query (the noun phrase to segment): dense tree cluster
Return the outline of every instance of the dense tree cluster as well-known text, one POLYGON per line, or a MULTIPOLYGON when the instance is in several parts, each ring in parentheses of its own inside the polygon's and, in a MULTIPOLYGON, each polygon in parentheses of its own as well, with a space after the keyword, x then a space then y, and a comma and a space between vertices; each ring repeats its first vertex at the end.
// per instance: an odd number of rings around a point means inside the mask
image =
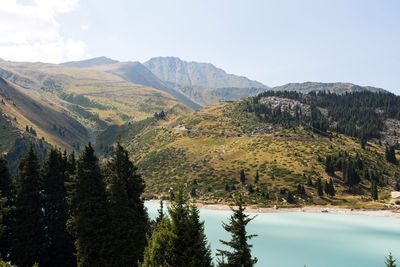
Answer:
POLYGON ((160 212, 151 235, 149 239, 147 248, 145 250, 143 263, 141 265, 142 267, 165 266, 175 266, 202 267, 213 266, 212 262, 211 251, 204 232, 204 223, 200 221, 199 215, 199 211, 195 205, 189 203, 182 187, 179 187, 171 201, 170 207, 168 209, 168 216, 164 215, 161 207, 160 212))
MULTIPOLYGON (((126 150, 118 143, 111 158, 101 167, 92 147, 89 143, 77 161, 74 154, 68 154, 57 149, 51 149, 41 169, 33 146, 22 159, 15 180, 9 174, 6 161, 0 157, 0 247, 1 259, 19 267, 44 266, 77 266, 81 267, 104 266, 176 266, 203 267, 214 266, 211 254, 211 250, 204 232, 204 222, 200 221, 199 209, 188 200, 187 194, 183 187, 174 190, 168 210, 168 214, 164 214, 162 201, 158 217, 154 222, 150 223, 142 197, 144 183, 136 167, 130 160, 126 150)), ((239 208, 233 214, 228 224, 224 224, 224 229, 232 234, 232 241, 222 243, 229 246, 234 250, 220 251, 224 257, 218 266, 253 266, 256 260, 251 257, 251 246, 246 242, 254 236, 246 234, 246 225, 253 219, 244 214, 244 204, 240 197, 239 208)), ((1 266, 9 266, 4 262, 0 261, 1 266)))
POLYGON ((33 135, 33 136, 37 136, 37 133, 35 129, 31 127, 30 128, 27 124, 25 128, 25 129, 27 133, 29 133, 33 135))
POLYGON ((8 173, 6 161, 0 158, 0 202, 2 211, 7 211, 4 216, 0 216, 3 230, 0 237, 0 248, 1 258, 21 267, 30 266, 38 262, 41 266, 135 266, 142 260, 144 248, 146 244, 146 235, 149 231, 149 221, 141 195, 144 189, 144 183, 122 146, 117 144, 116 152, 102 170, 93 149, 89 143, 76 163, 74 154, 61 153, 58 149, 51 149, 41 170, 33 146, 22 160, 16 177, 13 181, 8 173))
POLYGON ((160 113, 155 112, 154 114, 154 118, 158 120, 165 120, 167 118, 167 114, 166 112, 162 110, 163 111, 158 112, 160 113))
MULTIPOLYGON (((340 152, 334 155, 327 155, 325 162, 325 170, 328 175, 334 176, 336 171, 341 171, 342 175, 342 179, 345 184, 350 188, 354 187, 360 183, 362 176, 369 177, 369 170, 367 170, 363 161, 359 155, 357 155, 354 157, 350 155, 346 152, 340 152)), ((374 179, 377 179, 375 173, 373 173, 374 179)))
POLYGON ((400 97, 390 93, 378 92, 380 93, 367 92, 357 92, 342 94, 338 94, 327 92, 312 92, 308 94, 304 94, 296 92, 284 92, 266 91, 252 98, 247 104, 246 110, 255 113, 258 117, 266 122, 280 124, 284 126, 293 126, 301 123, 305 123, 321 131, 325 131, 329 128, 330 130, 356 137, 364 141, 370 138, 379 138, 381 132, 384 128, 384 119, 389 118, 400 119, 400 112, 398 108, 400 105, 400 97), (296 100, 311 107, 311 116, 307 116, 298 111, 293 114, 281 110, 279 106, 273 109, 260 102, 261 98, 272 96, 296 100), (320 108, 327 110, 327 118, 319 112, 320 108), (328 121, 336 123, 329 123, 328 121))

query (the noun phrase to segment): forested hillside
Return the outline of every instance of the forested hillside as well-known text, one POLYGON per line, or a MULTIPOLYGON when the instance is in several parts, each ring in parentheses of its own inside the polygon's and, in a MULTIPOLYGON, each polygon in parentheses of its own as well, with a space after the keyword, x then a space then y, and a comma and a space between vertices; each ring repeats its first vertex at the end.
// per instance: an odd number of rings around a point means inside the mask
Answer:
POLYGON ((190 115, 157 117, 139 124, 133 124, 121 131, 119 135, 132 154, 146 178, 147 187, 146 194, 150 197, 164 197, 172 186, 179 182, 184 182, 192 188, 192 194, 202 201, 211 202, 230 202, 232 194, 239 192, 243 193, 249 202, 265 205, 301 205, 326 204, 357 207, 370 207, 382 205, 390 200, 390 192, 396 188, 400 174, 397 138, 400 129, 392 125, 398 125, 398 115, 397 110, 399 98, 391 94, 365 92, 340 95, 325 93, 304 95, 296 92, 266 92, 256 97, 237 102, 216 104, 190 115), (378 197, 371 193, 377 187, 378 197), (380 202, 372 201, 379 198, 380 202))

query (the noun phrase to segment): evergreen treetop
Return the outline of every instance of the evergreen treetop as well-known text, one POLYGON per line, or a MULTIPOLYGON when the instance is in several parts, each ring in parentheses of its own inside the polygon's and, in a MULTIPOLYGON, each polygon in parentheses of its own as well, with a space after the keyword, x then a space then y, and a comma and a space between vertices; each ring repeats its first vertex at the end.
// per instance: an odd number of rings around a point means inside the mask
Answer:
POLYGON ((243 197, 239 196, 236 201, 237 208, 232 208, 233 213, 228 222, 223 224, 224 229, 231 234, 231 241, 226 241, 220 240, 221 243, 231 248, 228 250, 218 250, 218 256, 220 256, 219 266, 235 266, 252 267, 257 262, 257 258, 252 258, 251 253, 252 246, 247 242, 258 235, 251 235, 247 234, 246 228, 247 224, 255 218, 244 213, 245 209, 244 203, 242 198, 243 197))
POLYGON ((396 267, 396 259, 393 258, 392 253, 388 253, 390 254, 386 257, 386 263, 385 261, 386 267, 396 267))

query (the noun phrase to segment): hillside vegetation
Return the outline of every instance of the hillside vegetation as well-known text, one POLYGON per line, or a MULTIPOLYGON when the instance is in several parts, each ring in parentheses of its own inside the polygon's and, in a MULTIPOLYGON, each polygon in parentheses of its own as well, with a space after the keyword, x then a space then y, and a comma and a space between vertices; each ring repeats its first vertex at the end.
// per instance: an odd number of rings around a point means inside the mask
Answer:
MULTIPOLYGON (((193 195, 202 201, 217 202, 230 202, 234 193, 239 191, 245 194, 249 202, 266 205, 287 205, 289 201, 292 205, 327 204, 354 207, 380 207, 389 200, 389 194, 396 185, 400 170, 398 165, 388 162, 385 158, 385 145, 381 145, 377 139, 369 139, 367 144, 362 145, 359 138, 338 132, 334 125, 338 124, 327 112, 321 112, 321 116, 329 123, 324 132, 316 129, 312 120, 303 119, 301 123, 289 124, 266 120, 248 108, 260 97, 237 102, 215 104, 188 116, 178 117, 171 116, 165 120, 154 119, 140 125, 131 125, 131 130, 125 131, 120 135, 135 159, 146 180, 148 196, 163 196, 178 183, 185 183, 191 190, 193 195), (324 191, 324 184, 331 180, 334 184, 336 196, 330 196, 324 192, 322 196, 318 196, 318 182, 324 191), (351 169, 359 180, 354 184, 349 185, 347 169, 342 171, 342 166, 353 166, 353 161, 363 165, 351 169), (337 160, 333 173, 328 174, 326 170, 326 160, 329 156, 337 160), (380 202, 373 201, 371 193, 374 182, 378 185, 380 202), (245 178, 240 179, 240 173, 243 169, 245 178)), ((292 99, 281 96, 281 104, 292 99)))
POLYGON ((142 120, 163 109, 167 110, 179 103, 170 95, 157 89, 134 84, 116 75, 98 70, 78 68, 60 65, 37 63, 18 63, 6 61, 0 61, 0 76, 7 80, 2 80, 2 94, 6 104, 3 108, 3 115, 17 119, 17 126, 21 131, 27 125, 37 131, 37 136, 43 137, 52 144, 71 150, 79 150, 80 146, 95 138, 97 134, 112 124, 124 124, 125 122, 142 120))

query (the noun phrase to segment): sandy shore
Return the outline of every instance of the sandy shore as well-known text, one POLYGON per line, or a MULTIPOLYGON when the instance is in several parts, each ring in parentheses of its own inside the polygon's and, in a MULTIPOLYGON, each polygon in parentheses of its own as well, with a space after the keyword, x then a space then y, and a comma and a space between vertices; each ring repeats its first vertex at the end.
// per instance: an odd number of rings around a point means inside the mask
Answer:
MULTIPOLYGON (((316 206, 310 206, 290 208, 275 208, 253 207, 249 206, 246 208, 246 212, 253 213, 281 213, 294 212, 317 213, 339 214, 344 215, 357 215, 372 216, 387 217, 400 218, 400 208, 394 209, 353 209, 336 207, 316 206)), ((230 210, 230 206, 222 204, 209 204, 197 203, 198 208, 202 209, 217 210, 225 211, 230 210)), ((161 202, 158 200, 148 200, 154 202, 161 202)))

